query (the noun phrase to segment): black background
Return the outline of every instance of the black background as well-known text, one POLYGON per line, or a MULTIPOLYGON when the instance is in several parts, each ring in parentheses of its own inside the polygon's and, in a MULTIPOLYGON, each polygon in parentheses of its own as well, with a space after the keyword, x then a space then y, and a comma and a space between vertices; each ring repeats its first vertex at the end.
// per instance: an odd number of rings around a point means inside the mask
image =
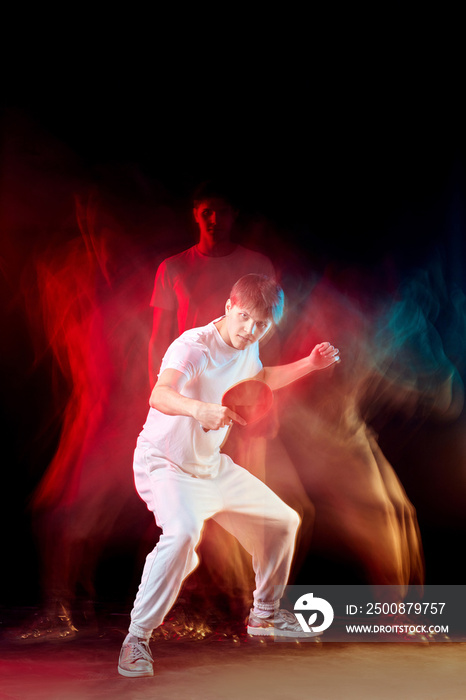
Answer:
MULTIPOLYGON (((148 208, 154 192, 173 206, 185 207, 192 187, 207 176, 226 176, 238 187, 241 208, 247 217, 263 216, 286 237, 288 249, 310 264, 331 260, 369 268, 389 253, 403 272, 424 264, 436 248, 446 251, 448 282, 465 288, 465 146, 455 35, 433 27, 419 34, 415 24, 382 38, 377 21, 366 44, 341 22, 336 36, 332 26, 317 21, 306 32, 295 34, 300 18, 289 18, 286 27, 254 32, 241 17, 227 19, 235 24, 233 35, 224 41, 225 21, 209 22, 198 12, 186 34, 163 18, 132 17, 130 24, 105 17, 94 27, 91 17, 55 18, 61 29, 35 32, 8 46, 7 81, 3 90, 3 143, 6 150, 23 134, 66 150, 69 174, 105 185, 119 197, 137 198, 148 208), (144 195, 125 190, 129 172, 139 172, 152 189, 144 195)), ((2 378, 2 441, 5 447, 2 528, 7 537, 8 570, 18 572, 20 580, 4 580, 8 599, 29 602, 37 595, 38 564, 27 512, 28 499, 54 451, 60 425, 54 427, 44 442, 35 433, 34 411, 48 411, 45 397, 51 369, 46 358, 37 372, 24 376, 32 351, 27 326, 15 314, 15 290, 8 285, 4 322, 10 349, 2 378)), ((394 434, 389 432, 381 440, 415 505, 420 505, 430 581, 459 584, 459 558, 466 525, 460 512, 464 494, 452 494, 453 508, 443 503, 436 518, 427 512, 421 486, 404 471, 413 454, 422 454, 422 437, 411 443, 411 454, 405 460, 390 444, 394 434)), ((439 430, 437 446, 450 439, 447 427, 439 430)), ((16 257, 6 265, 19 266, 16 257)))

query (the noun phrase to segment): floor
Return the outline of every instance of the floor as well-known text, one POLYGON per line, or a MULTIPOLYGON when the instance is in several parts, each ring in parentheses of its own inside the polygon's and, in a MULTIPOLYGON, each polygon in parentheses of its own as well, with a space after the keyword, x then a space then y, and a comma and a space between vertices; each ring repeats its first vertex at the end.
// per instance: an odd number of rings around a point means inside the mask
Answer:
POLYGON ((0 645, 0 700, 144 700, 151 697, 160 700, 290 700, 297 698, 320 700, 462 700, 466 697, 466 644, 460 643, 286 643, 264 642, 239 634, 215 634, 205 639, 157 638, 150 644, 157 666, 154 678, 128 679, 119 676, 116 669, 119 650, 125 631, 123 617, 92 632, 80 633, 69 641, 24 643, 12 639, 11 629, 4 629, 0 645))

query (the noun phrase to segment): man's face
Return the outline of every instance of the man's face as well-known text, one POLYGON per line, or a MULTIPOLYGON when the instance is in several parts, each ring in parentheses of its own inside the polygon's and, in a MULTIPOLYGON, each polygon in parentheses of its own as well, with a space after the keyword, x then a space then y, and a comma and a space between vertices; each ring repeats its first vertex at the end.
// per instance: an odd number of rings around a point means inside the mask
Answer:
POLYGON ((200 232, 200 238, 211 243, 221 242, 230 240, 231 233, 236 216, 236 212, 228 202, 220 198, 211 198, 200 203, 193 211, 195 220, 199 226, 200 232))
POLYGON ((247 309, 241 305, 233 305, 229 299, 226 304, 226 310, 225 321, 222 336, 227 343, 234 348, 242 350, 253 343, 259 341, 266 333, 272 324, 271 320, 260 311, 247 309))

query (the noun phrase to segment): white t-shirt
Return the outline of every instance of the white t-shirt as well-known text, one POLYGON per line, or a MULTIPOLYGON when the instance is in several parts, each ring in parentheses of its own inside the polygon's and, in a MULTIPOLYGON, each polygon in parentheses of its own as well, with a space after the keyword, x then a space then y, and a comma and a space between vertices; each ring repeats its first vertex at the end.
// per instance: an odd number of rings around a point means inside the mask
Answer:
MULTIPOLYGON (((225 343, 216 327, 214 321, 203 327, 188 330, 170 345, 163 359, 160 372, 168 368, 178 370, 187 376, 187 381, 181 393, 185 396, 206 402, 220 404, 225 391, 239 381, 256 376, 262 368, 257 341, 240 351, 225 343)), ((154 447, 151 470, 170 464, 173 468, 182 470, 198 477, 211 478, 215 476, 218 470, 220 459, 220 449, 225 439, 228 427, 206 432, 194 418, 183 416, 168 416, 151 407, 140 437, 150 442, 154 447)))
POLYGON ((223 313, 225 303, 235 282, 243 276, 250 273, 265 274, 274 279, 275 274, 272 264, 266 256, 238 245, 231 254, 219 257, 213 257, 202 254, 196 245, 163 261, 157 271, 151 302, 151 306, 173 311, 177 315, 178 332, 181 333, 188 328, 200 327, 223 313))

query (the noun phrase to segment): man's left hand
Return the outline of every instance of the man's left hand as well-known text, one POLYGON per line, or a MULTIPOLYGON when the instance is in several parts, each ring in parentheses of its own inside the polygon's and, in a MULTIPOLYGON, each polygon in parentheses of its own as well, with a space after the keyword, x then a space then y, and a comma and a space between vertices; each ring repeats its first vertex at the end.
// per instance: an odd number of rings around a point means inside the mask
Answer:
POLYGON ((315 346, 309 356, 309 359, 313 369, 318 370, 324 369, 340 361, 340 354, 339 349, 334 347, 331 343, 326 341, 315 346))

